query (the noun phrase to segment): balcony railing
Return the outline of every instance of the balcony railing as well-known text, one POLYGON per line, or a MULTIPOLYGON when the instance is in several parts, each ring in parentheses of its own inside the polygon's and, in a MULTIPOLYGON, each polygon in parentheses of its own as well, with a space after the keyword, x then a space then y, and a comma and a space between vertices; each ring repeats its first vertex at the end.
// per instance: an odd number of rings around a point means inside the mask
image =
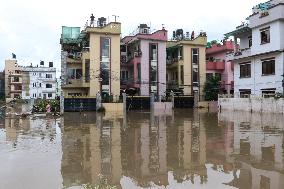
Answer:
POLYGON ((238 51, 227 55, 227 60, 229 60, 229 61, 243 58, 250 57, 251 55, 251 49, 249 48, 245 48, 247 49, 239 49, 238 51))
POLYGON ((86 82, 84 82, 83 78, 79 78, 81 79, 67 79, 67 84, 63 85, 62 84, 62 88, 86 88, 90 87, 90 83, 86 82))
POLYGON ((221 62, 207 62, 206 67, 207 70, 224 70, 225 68, 225 62, 223 61, 221 62))

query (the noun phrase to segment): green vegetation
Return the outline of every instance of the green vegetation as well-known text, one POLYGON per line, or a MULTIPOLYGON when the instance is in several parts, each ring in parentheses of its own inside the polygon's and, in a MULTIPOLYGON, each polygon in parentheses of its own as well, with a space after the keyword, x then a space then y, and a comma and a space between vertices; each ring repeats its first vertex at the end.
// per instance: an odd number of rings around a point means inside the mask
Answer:
POLYGON ((205 94, 205 100, 208 101, 214 101, 218 100, 218 96, 220 85, 220 78, 218 77, 213 77, 209 79, 208 79, 205 84, 204 90, 205 94))
POLYGON ((37 102, 33 107, 33 112, 46 112, 46 107, 48 102, 50 103, 51 107, 51 111, 54 112, 59 112, 60 108, 60 104, 59 100, 46 100, 42 99, 38 101, 37 102))

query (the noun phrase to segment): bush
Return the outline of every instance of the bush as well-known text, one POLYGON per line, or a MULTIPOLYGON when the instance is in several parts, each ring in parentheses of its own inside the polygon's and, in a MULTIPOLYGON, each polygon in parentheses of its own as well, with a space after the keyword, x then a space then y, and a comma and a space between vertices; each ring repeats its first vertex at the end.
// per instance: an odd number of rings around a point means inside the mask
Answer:
POLYGON ((50 104, 52 113, 53 112, 58 112, 60 109, 60 101, 58 100, 46 100, 42 99, 38 101, 33 107, 32 112, 46 112, 46 108, 48 101, 50 104))

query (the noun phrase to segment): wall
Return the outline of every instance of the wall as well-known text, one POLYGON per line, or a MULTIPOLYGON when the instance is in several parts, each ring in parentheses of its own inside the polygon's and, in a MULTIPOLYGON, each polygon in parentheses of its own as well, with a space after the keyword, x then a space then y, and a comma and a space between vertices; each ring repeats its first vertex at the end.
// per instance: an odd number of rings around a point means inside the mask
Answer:
POLYGON ((232 110, 250 112, 274 113, 279 113, 283 114, 284 112, 284 99, 282 98, 278 99, 270 98, 253 97, 251 98, 219 98, 218 101, 218 106, 221 111, 228 110, 232 110))
POLYGON ((260 27, 254 28, 252 32, 252 41, 251 54, 253 55, 268 52, 278 50, 280 50, 280 42, 279 37, 281 36, 280 29, 280 21, 279 21, 264 25, 260 27), (260 29, 268 27, 270 26, 270 43, 265 44, 261 44, 260 29))
POLYGON ((283 67, 284 53, 275 53, 273 54, 265 55, 257 57, 258 58, 245 59, 241 62, 242 61, 236 61, 234 67, 235 73, 234 71, 235 91, 236 98, 239 94, 239 89, 251 89, 251 93, 257 95, 261 95, 262 93, 261 89, 270 88, 276 88, 277 93, 278 92, 282 92, 283 91, 282 82, 282 76, 284 68, 283 67), (272 75, 262 76, 262 63, 261 59, 270 58, 272 58, 275 57, 275 75, 272 75), (251 63, 251 77, 249 78, 240 78, 240 63, 248 62, 249 60, 251 63))

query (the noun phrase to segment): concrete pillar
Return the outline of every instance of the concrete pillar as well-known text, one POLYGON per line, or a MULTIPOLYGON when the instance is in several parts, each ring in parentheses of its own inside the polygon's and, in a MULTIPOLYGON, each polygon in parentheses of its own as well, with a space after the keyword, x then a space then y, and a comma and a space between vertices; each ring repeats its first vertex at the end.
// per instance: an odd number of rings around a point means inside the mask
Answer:
POLYGON ((102 107, 101 99, 101 95, 99 91, 96 95, 96 110, 97 110, 102 107))
POLYGON ((63 115, 64 113, 64 97, 62 94, 60 97, 60 115, 63 115))
POLYGON ((237 37, 234 36, 234 52, 237 52, 237 37))
POLYGON ((171 92, 171 97, 172 105, 172 109, 176 108, 175 107, 174 100, 174 94, 175 93, 171 92))
POLYGON ((154 110, 154 97, 155 99, 154 93, 151 93, 150 96, 150 107, 151 111, 154 110))
POLYGON ((126 93, 122 93, 123 99, 123 112, 125 116, 126 114, 127 109, 126 98, 126 93))
POLYGON ((199 92, 198 91, 194 91, 194 108, 197 108, 198 106, 199 96, 199 92))

